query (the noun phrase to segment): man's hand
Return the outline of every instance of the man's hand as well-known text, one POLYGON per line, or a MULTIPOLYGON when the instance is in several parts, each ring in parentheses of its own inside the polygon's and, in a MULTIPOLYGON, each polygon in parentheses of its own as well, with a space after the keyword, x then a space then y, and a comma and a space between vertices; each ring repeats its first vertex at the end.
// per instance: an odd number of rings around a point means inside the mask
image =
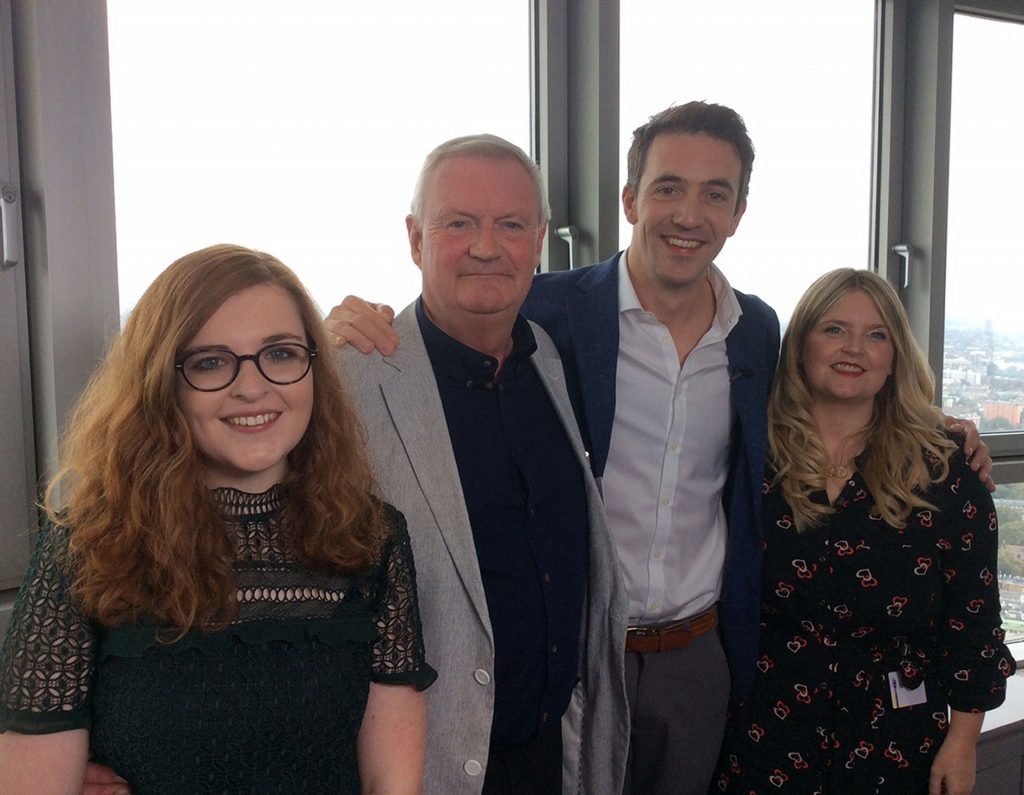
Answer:
POLYGON ((348 295, 341 304, 332 309, 325 321, 327 328, 334 336, 335 341, 339 348, 348 343, 366 355, 376 349, 383 355, 390 355, 394 353, 399 343, 399 338, 391 326, 395 316, 394 310, 389 305, 370 303, 356 296, 348 295))
POLYGON ((966 459, 971 469, 976 472, 979 478, 987 487, 990 492, 994 492, 996 487, 992 476, 993 464, 987 444, 981 440, 978 429, 974 422, 953 417, 945 416, 944 421, 946 428, 953 433, 965 436, 963 448, 966 459))
POLYGON ((130 795, 131 791, 126 781, 120 777, 110 768, 90 761, 86 766, 85 775, 80 795, 130 795))

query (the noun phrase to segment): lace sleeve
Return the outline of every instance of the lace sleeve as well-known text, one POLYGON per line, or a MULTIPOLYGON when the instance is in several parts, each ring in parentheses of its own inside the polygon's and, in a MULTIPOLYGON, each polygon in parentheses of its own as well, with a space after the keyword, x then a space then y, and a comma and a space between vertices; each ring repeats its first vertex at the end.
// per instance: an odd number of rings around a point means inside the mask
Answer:
POLYGON ((410 540, 404 518, 401 513, 390 506, 385 506, 385 514, 392 532, 383 549, 381 563, 381 586, 374 617, 380 634, 373 647, 373 680, 389 684, 412 684, 422 691, 434 681, 437 673, 425 662, 423 639, 418 607, 414 565, 410 540))
POLYGON ((88 698, 94 667, 95 639, 89 620, 72 604, 67 555, 68 530, 48 529, 41 532, 25 580, 17 597, 0 654, 0 729, 29 734, 44 734, 89 726, 88 698))

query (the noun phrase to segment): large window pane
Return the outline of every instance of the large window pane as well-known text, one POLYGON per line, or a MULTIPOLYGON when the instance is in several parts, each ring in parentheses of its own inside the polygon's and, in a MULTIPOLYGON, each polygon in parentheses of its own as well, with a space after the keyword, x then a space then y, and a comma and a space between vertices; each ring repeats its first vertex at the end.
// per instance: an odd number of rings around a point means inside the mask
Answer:
MULTIPOLYGON (((870 203, 874 3, 869 0, 789 0, 767 3, 762 0, 649 0, 622 3, 621 38, 621 186, 625 181, 625 156, 633 129, 661 108, 699 98, 733 107, 744 117, 756 150, 747 211, 738 230, 717 260, 736 289, 760 295, 787 319, 803 289, 820 273, 839 266, 868 266, 870 203)), ((619 244, 629 245, 630 226, 623 219, 619 244)))
POLYGON ((954 20, 954 32, 945 335, 943 375, 943 404, 947 412, 975 419, 983 431, 1018 430, 1024 428, 1024 317, 1021 306, 1024 289, 1024 262, 1020 221, 1020 192, 1024 179, 1024 156, 1020 144, 1024 128, 1024 100, 1019 81, 1024 72, 1024 25, 957 14, 954 20))
POLYGON ((122 313, 130 309, 156 273, 184 252, 216 242, 235 242, 271 252, 296 269, 325 311, 349 292, 403 306, 418 293, 419 273, 410 260, 404 224, 417 171, 427 150, 450 136, 490 131, 529 149, 529 5, 521 0, 399 0, 385 4, 308 0, 108 0, 120 296, 122 313))
POLYGON ((1008 639, 1024 640, 1024 483, 999 484, 994 497, 1000 524, 999 581, 1003 620, 1008 639))

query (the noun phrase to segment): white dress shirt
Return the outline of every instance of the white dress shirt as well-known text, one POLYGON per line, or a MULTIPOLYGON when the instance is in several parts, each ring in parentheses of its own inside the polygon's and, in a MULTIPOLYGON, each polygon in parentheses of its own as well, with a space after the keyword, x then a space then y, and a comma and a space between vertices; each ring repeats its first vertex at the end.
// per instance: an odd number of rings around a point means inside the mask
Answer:
POLYGON ((720 596, 727 532, 722 496, 727 474, 731 415, 726 337, 741 315, 740 305, 723 274, 712 264, 709 275, 718 306, 712 324, 680 367, 679 356, 668 328, 642 307, 629 277, 625 252, 620 259, 618 276, 620 341, 616 377, 616 407, 603 485, 609 528, 621 563, 628 595, 630 623, 643 625, 671 621, 694 615, 712 606, 720 596))

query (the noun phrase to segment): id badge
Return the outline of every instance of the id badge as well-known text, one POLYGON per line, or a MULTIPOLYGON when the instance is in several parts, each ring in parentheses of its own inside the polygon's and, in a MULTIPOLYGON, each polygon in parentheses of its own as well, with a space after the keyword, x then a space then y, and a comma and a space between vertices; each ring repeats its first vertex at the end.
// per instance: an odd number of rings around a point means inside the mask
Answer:
POLYGON ((897 709, 924 703, 928 700, 923 680, 917 687, 910 689, 903 685, 898 672, 889 672, 888 677, 890 693, 893 708, 897 709))

